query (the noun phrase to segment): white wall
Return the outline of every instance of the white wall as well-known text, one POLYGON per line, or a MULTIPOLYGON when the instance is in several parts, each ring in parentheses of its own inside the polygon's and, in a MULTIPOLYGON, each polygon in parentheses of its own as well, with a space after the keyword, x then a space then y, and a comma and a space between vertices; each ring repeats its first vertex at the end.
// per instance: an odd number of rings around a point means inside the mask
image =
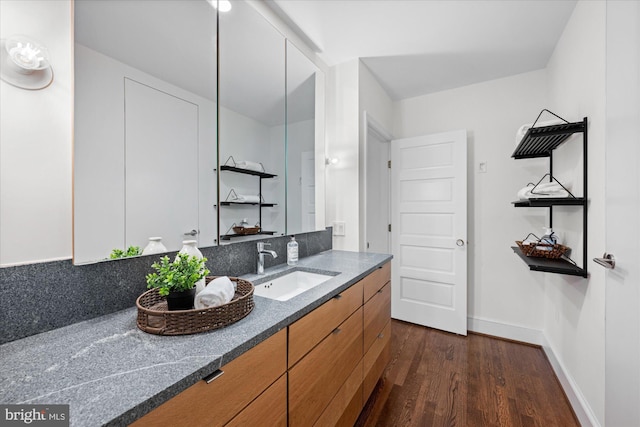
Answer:
POLYGON ((0 236, 0 266, 48 260, 70 258, 72 251, 72 72, 70 27, 71 21, 70 2, 59 0, 24 1, 2 0, 0 4, 0 37, 4 38, 16 34, 24 34, 39 40, 49 48, 54 76, 53 84, 42 90, 34 91, 19 89, 0 80, 0 236))
MULTIPOLYGON (((216 201, 216 143, 216 106, 215 102, 168 83, 80 44, 75 44, 75 89, 76 102, 74 146, 74 264, 99 261, 107 257, 113 248, 124 248, 132 243, 144 248, 146 241, 127 242, 125 238, 125 112, 123 79, 128 78, 197 105, 198 115, 198 160, 199 188, 198 211, 199 247, 212 246, 217 238, 215 205, 216 201)), ((176 229, 177 247, 171 247, 166 241, 169 236, 165 235, 165 243, 169 250, 179 250, 181 234, 188 230, 176 229)), ((129 237, 133 230, 127 230, 129 237)), ((150 145, 149 154, 154 150, 150 145)))
MULTIPOLYGON (((550 97, 550 109, 573 121, 581 120, 586 115, 589 119, 588 148, 589 152, 588 167, 589 196, 588 259, 601 256, 605 250, 604 195, 605 171, 605 67, 606 61, 605 46, 606 8, 604 1, 583 1, 578 3, 548 65, 550 97)), ((590 261, 587 266, 590 274, 589 280, 558 275, 546 275, 544 331, 549 346, 586 403, 588 415, 593 423, 604 424, 604 345, 605 271, 590 261)), ((580 158, 582 151, 579 143, 567 144, 554 160, 554 168, 568 170, 567 179, 576 179, 581 173, 581 163, 574 160, 580 158)), ((572 241, 568 241, 569 246, 582 244, 577 235, 581 234, 582 220, 579 211, 568 210, 561 215, 554 215, 554 228, 567 230, 572 241)))
POLYGON ((522 124, 532 122, 547 102, 546 73, 542 70, 400 101, 396 103, 393 137, 400 138, 464 129, 468 131, 468 239, 469 243, 468 274, 468 315, 471 321, 495 322, 535 330, 542 329, 543 288, 544 274, 531 273, 523 262, 509 248, 522 239, 531 231, 539 232, 544 222, 544 210, 512 207, 511 202, 515 200, 518 189, 546 173, 546 161, 538 159, 516 161, 510 157, 515 147, 515 132, 522 124), (479 162, 487 163, 487 173, 478 173, 479 162))
POLYGON ((352 60, 330 68, 327 95, 327 157, 338 158, 339 164, 326 166, 326 217, 327 225, 335 225, 335 222, 345 222, 345 236, 336 236, 334 231, 333 245, 335 249, 358 251, 363 250, 361 238, 364 234, 362 216, 364 208, 364 167, 366 156, 365 149, 364 115, 365 111, 390 133, 393 121, 393 103, 389 97, 365 65, 358 60, 352 60))
POLYGON ((326 167, 326 217, 327 225, 332 225, 335 221, 345 222, 345 236, 334 236, 333 243, 333 249, 358 250, 359 242, 359 137, 358 128, 359 124, 358 85, 359 60, 353 60, 330 68, 328 75, 327 100, 327 157, 338 157, 340 163, 326 167))

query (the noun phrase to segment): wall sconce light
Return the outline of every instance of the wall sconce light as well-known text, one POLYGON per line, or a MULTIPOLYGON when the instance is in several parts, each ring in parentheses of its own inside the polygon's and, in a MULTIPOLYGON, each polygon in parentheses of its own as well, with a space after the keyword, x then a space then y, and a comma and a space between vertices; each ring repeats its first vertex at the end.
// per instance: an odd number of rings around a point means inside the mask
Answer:
POLYGON ((325 160, 325 164, 328 165, 335 165, 339 163, 339 159, 334 157, 335 158, 326 158, 325 160))
POLYGON ((48 50, 40 43, 28 37, 20 35, 16 35, 0 41, 0 78, 4 81, 14 86, 25 89, 32 90, 37 90, 45 88, 50 85, 53 80, 53 72, 49 60, 50 59, 48 50))

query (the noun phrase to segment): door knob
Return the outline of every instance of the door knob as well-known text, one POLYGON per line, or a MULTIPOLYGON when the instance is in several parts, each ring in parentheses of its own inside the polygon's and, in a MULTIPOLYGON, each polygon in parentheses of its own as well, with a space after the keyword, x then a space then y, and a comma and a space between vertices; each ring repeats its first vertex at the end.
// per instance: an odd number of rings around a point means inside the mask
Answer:
POLYGON ((615 257, 611 254, 609 254, 605 252, 602 258, 594 258, 593 261, 602 266, 608 269, 614 269, 615 267, 615 257))
POLYGON ((183 234, 186 236, 196 236, 198 233, 198 231, 194 229, 192 230, 183 234))
POLYGON ((456 244, 456 245, 461 247, 465 245, 464 240, 460 239, 457 239, 456 244))

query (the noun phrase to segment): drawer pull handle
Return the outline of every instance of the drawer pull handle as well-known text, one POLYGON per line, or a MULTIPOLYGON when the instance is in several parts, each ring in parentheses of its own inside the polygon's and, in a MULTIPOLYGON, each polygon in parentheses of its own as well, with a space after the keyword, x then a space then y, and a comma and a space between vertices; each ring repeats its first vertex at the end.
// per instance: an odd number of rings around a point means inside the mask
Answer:
POLYGON ((209 384, 224 374, 224 371, 218 369, 211 374, 203 378, 206 383, 209 384))
POLYGON ((337 328, 333 330, 332 333, 332 334, 336 335, 340 333, 341 331, 341 329, 339 328, 337 328))
POLYGON ((342 295, 340 294, 336 295, 333 297, 333 299, 338 300, 342 298, 342 295))
POLYGON ((380 339, 384 338, 384 333, 379 333, 377 337, 380 339))
POLYGON ((383 289, 382 288, 377 291, 378 294, 382 294, 383 293, 383 289))

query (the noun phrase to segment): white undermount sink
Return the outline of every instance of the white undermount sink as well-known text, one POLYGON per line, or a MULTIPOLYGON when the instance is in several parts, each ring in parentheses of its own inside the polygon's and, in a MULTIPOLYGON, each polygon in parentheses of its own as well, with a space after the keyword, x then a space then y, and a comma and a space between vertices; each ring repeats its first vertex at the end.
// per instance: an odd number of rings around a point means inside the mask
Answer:
POLYGON ((296 270, 292 272, 265 282, 261 284, 255 285, 254 295, 281 301, 286 301, 318 285, 327 281, 333 277, 332 275, 322 274, 296 270))

